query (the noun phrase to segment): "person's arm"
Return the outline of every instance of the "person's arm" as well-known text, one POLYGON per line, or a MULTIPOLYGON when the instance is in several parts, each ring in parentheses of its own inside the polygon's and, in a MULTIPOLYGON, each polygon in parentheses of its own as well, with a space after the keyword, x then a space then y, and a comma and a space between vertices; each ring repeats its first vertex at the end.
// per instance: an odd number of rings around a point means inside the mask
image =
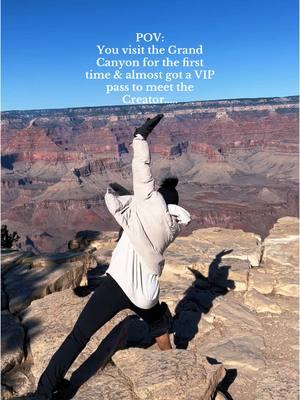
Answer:
POLYGON ((125 227, 123 226, 126 225, 128 216, 126 212, 125 213, 126 207, 127 209, 129 205, 132 200, 132 195, 119 196, 117 192, 115 191, 111 185, 109 185, 109 186, 104 197, 105 203, 109 211, 114 217, 115 219, 121 227, 125 227))
POLYGON ((146 121, 142 126, 136 129, 132 143, 133 149, 132 171, 133 177, 133 185, 134 195, 137 200, 144 200, 150 197, 151 194, 154 190, 154 180, 152 175, 150 166, 151 158, 148 144, 146 140, 148 136, 164 116, 160 114, 155 117, 151 119, 149 117, 146 121))
POLYGON ((137 200, 143 200, 149 198, 155 187, 154 180, 152 175, 150 166, 151 158, 148 143, 141 135, 137 135, 133 140, 132 146, 133 146, 132 174, 133 176, 133 187, 134 195, 137 200))
POLYGON ((119 195, 109 186, 106 191, 104 198, 106 205, 109 211, 113 216, 122 208, 122 204, 119 200, 119 195))

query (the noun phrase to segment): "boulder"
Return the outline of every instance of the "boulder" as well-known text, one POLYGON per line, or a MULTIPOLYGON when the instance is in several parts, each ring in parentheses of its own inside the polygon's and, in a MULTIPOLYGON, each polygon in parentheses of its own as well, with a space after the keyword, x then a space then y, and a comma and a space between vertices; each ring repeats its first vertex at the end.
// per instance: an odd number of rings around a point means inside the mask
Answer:
POLYGON ((72 251, 78 251, 83 250, 87 247, 85 242, 83 243, 82 239, 73 239, 68 242, 68 249, 72 251))
POLYGON ((92 249, 93 251, 93 257, 97 260, 98 264, 109 263, 112 253, 112 252, 116 246, 117 242, 116 244, 117 234, 114 232, 106 232, 102 234, 100 239, 93 238, 95 239, 90 239, 88 240, 88 244, 87 251, 92 249))
POLYGON ((264 242, 264 251, 262 261, 264 269, 274 280, 274 292, 283 296, 299 297, 299 219, 292 217, 285 217, 280 219, 279 219, 264 242))
POLYGON ((98 248, 104 247, 108 243, 116 236, 115 232, 101 232, 97 231, 85 230, 86 231, 81 231, 76 234, 74 239, 68 242, 68 248, 71 250, 85 250, 93 247, 98 248))
POLYGON ((210 365, 205 357, 197 357, 193 351, 177 350, 166 351, 162 352, 158 350, 129 349, 120 351, 113 356, 113 361, 117 367, 132 385, 132 389, 136 395, 137 398, 146 400, 152 398, 156 400, 196 400, 201 399, 206 400, 210 400, 215 391, 218 384, 225 375, 225 370, 221 364, 210 365))
POLYGON ((4 280, 5 290, 9 298, 9 310, 12 312, 18 312, 28 307, 33 300, 43 297, 50 293, 72 287, 78 286, 85 272, 86 266, 82 261, 77 261, 75 262, 60 264, 42 268, 32 268, 22 265, 15 266, 9 273, 5 275, 4 280))
POLYGON ((79 390, 74 397, 74 400, 117 400, 137 400, 137 397, 133 389, 130 381, 128 381, 127 377, 122 374, 120 370, 110 363, 103 369, 105 370, 100 371, 89 380, 85 384, 81 386, 79 390))

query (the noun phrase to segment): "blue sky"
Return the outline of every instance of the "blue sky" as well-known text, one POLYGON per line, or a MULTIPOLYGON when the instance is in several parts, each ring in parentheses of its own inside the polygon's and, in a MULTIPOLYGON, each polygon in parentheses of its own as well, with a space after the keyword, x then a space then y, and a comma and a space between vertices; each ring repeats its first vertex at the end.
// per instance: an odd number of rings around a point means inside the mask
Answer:
MULTIPOLYGON (((104 88, 105 82, 97 80, 85 80, 84 71, 105 71, 94 64, 98 56, 97 44, 115 47, 135 45, 135 32, 162 32, 165 38, 163 45, 167 47, 174 44, 180 47, 196 47, 203 43, 205 68, 215 69, 215 77, 209 81, 193 79, 187 83, 194 84, 194 92, 168 93, 166 99, 172 101, 186 101, 215 99, 284 96, 298 94, 298 0, 216 0, 212 1, 190 0, 179 1, 143 0, 120 1, 82 0, 2 0, 2 110, 54 108, 122 104, 122 96, 126 93, 112 93, 106 96, 104 88)), ((142 92, 141 96, 150 95, 142 92)))

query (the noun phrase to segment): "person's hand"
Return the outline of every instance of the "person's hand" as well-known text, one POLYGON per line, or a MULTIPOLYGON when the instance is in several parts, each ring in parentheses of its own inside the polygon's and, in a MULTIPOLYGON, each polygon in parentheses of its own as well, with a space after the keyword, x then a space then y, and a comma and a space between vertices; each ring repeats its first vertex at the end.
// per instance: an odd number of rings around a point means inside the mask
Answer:
POLYGON ((163 114, 158 114, 158 115, 151 119, 149 118, 147 118, 146 122, 141 126, 135 130, 134 137, 138 135, 139 134, 146 140, 148 136, 164 116, 163 114))

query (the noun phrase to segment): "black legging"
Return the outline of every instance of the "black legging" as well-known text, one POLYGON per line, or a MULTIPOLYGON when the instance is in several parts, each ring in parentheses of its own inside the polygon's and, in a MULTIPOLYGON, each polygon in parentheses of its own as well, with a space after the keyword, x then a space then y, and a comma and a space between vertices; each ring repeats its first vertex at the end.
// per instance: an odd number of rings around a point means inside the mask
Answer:
MULTIPOLYGON (((63 379, 71 365, 84 348, 94 333, 100 329, 103 325, 114 317, 120 311, 126 309, 130 309, 136 313, 151 326, 152 325, 156 326, 164 319, 163 315, 165 311, 159 302, 152 308, 147 310, 139 308, 133 304, 114 279, 109 275, 105 275, 101 280, 99 285, 83 309, 71 332, 67 337, 60 347, 52 357, 46 369, 41 376, 38 385, 37 392, 44 395, 51 397, 54 389, 63 379)), ((96 357, 93 357, 94 352, 83 364, 89 363, 90 368, 87 370, 94 370, 97 365, 96 357)), ((156 336, 167 332, 168 329, 165 324, 165 328, 161 327, 160 332, 156 336)), ((82 384, 89 376, 85 377, 76 377, 82 384)), ((71 382, 74 374, 74 376, 78 375, 80 368, 72 375, 71 382)))

